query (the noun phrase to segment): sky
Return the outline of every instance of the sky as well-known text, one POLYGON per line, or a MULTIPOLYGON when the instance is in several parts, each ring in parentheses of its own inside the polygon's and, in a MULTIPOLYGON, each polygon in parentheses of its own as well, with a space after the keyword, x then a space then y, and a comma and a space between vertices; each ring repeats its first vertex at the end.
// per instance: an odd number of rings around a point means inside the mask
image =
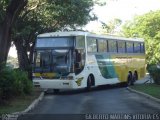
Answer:
POLYGON ((91 22, 86 26, 86 29, 90 31, 94 31, 101 26, 100 21, 107 23, 109 21, 114 19, 115 18, 121 19, 124 24, 126 20, 131 20, 133 19, 135 15, 141 15, 146 13, 152 10, 153 11, 160 9, 160 0, 101 0, 106 2, 106 5, 104 6, 95 6, 93 12, 97 15, 98 19, 97 21, 91 22))
MULTIPOLYGON (((107 23, 107 21, 113 20, 115 18, 121 19, 124 24, 126 20, 131 20, 133 19, 135 15, 141 15, 146 13, 152 10, 152 11, 160 9, 160 0, 100 0, 106 2, 106 5, 104 6, 95 6, 93 12, 97 15, 98 19, 97 21, 91 22, 87 25, 86 25, 85 29, 91 32, 94 31, 98 31, 100 29, 101 25, 100 21, 107 23)), ((11 47, 9 54, 10 55, 14 57, 17 57, 15 49, 15 47, 11 47)))

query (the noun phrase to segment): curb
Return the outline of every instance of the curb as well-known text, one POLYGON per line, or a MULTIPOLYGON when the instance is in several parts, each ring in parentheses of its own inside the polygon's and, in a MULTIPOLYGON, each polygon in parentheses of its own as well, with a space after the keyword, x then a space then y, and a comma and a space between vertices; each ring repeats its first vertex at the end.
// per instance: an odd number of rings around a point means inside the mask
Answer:
POLYGON ((127 87, 128 90, 132 92, 136 93, 143 96, 156 102, 160 103, 160 99, 154 97, 145 93, 135 90, 129 87, 127 87))
POLYGON ((38 105, 38 103, 42 100, 44 96, 44 92, 41 92, 40 96, 31 103, 24 111, 16 112, 9 114, 2 115, 2 118, 0 116, 0 120, 3 119, 1 120, 17 120, 19 116, 24 114, 30 111, 35 108, 36 105, 38 105))
POLYGON ((44 92, 42 92, 39 97, 32 102, 28 107, 28 108, 21 112, 22 113, 26 113, 35 108, 36 105, 38 105, 38 103, 42 100, 44 96, 44 92))
POLYGON ((18 116, 26 113, 30 111, 35 108, 36 105, 38 105, 38 103, 42 100, 44 96, 44 92, 41 92, 40 96, 36 99, 23 111, 11 113, 11 115, 18 115, 18 116))

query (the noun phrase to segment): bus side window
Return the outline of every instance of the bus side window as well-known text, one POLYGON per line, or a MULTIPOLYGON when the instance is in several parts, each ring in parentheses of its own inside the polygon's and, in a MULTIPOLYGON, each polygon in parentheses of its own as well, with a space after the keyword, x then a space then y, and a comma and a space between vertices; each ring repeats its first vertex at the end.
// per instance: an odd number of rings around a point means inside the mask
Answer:
POLYGON ((117 42, 114 40, 108 40, 109 52, 111 52, 116 53, 117 51, 117 42))
POLYGON ((127 42, 126 45, 127 50, 126 48, 127 52, 128 53, 133 53, 133 42, 127 42))
POLYGON ((98 52, 108 52, 107 45, 107 40, 103 39, 99 39, 98 42, 98 52))
POLYGON ((87 51, 90 52, 97 52, 97 40, 94 38, 87 38, 87 51))
POLYGON ((140 53, 140 43, 136 43, 135 41, 134 46, 134 53, 140 53))
POLYGON ((118 41, 118 53, 125 53, 125 42, 123 41, 118 41))

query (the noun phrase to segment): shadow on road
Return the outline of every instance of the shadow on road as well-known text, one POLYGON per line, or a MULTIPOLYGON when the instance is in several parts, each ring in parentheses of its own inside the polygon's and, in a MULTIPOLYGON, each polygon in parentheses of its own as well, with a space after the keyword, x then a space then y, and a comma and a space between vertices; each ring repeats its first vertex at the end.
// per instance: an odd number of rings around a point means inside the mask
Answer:
POLYGON ((119 84, 116 84, 112 85, 103 85, 95 87, 92 87, 91 90, 88 91, 88 90, 84 88, 71 90, 62 90, 58 93, 54 93, 54 91, 53 90, 49 90, 45 92, 45 95, 53 95, 51 94, 56 95, 69 95, 78 94, 91 92, 100 91, 112 89, 126 87, 124 86, 119 84))

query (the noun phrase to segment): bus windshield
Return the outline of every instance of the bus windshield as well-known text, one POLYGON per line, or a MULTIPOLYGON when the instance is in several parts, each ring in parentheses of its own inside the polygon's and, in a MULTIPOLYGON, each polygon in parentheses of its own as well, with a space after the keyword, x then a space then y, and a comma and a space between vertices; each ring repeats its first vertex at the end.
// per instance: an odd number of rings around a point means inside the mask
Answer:
POLYGON ((71 63, 73 47, 74 39, 73 37, 39 37, 36 42, 35 49, 34 65, 34 71, 37 72, 45 73, 46 72, 52 72, 62 74, 69 73, 71 70, 71 63))
POLYGON ((53 72, 61 74, 65 74, 70 72, 71 70, 71 49, 55 49, 53 50, 37 50, 35 56, 35 72, 42 72, 40 73, 47 72, 53 72))

